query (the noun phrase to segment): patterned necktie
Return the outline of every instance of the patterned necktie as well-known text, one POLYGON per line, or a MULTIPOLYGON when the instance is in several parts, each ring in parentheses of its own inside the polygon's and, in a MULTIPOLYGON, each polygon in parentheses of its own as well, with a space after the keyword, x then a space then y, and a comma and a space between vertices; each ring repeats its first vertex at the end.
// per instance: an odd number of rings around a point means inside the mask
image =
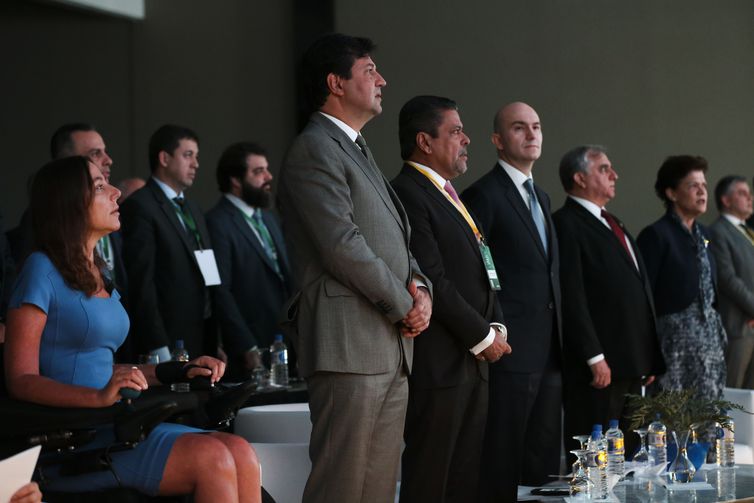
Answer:
POLYGON ((544 215, 533 187, 533 180, 529 177, 524 184, 530 199, 530 212, 538 232, 545 251, 547 254, 548 246, 548 242, 545 222, 544 219, 544 215))
POLYGON ((272 263, 277 274, 280 275, 281 273, 278 261, 278 254, 273 240, 269 231, 262 218, 262 211, 258 209, 254 211, 254 212, 250 221, 260 236, 263 246, 265 252, 272 263))
POLYGON ((457 193, 453 187, 450 181, 449 180, 444 184, 444 189, 459 206, 462 204, 457 193))
POLYGON ((605 210, 603 208, 601 211, 601 216, 606 220, 612 231, 622 246, 630 258, 631 254, 626 241, 626 237, 624 232, 614 217, 605 210))

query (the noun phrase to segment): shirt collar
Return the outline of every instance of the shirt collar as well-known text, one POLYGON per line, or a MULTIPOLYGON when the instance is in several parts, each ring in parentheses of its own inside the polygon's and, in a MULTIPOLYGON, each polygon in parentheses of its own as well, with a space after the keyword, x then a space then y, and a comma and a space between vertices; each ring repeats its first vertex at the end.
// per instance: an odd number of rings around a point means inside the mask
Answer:
POLYGON ((178 193, 173 189, 169 186, 157 178, 153 176, 151 177, 161 189, 164 193, 168 199, 172 201, 174 198, 179 197, 184 198, 183 192, 178 193))
POLYGON ((600 207, 594 203, 586 199, 582 198, 569 194, 568 197, 575 201, 583 207, 590 213, 596 217, 596 218, 601 219, 602 217, 601 213, 604 208, 600 207))
POLYGON ((251 218, 255 212, 255 208, 250 206, 238 197, 230 193, 225 193, 224 195, 229 202, 230 202, 237 208, 245 215, 249 218, 251 218))
POLYGON ((319 113, 330 120, 344 132, 351 140, 351 141, 355 142, 357 137, 360 133, 352 128, 344 122, 337 118, 333 116, 326 113, 320 111, 319 113))
POLYGON ((729 222, 735 226, 738 226, 745 223, 746 222, 733 215, 728 213, 723 212, 721 215, 722 217, 726 218, 729 222))
POLYGON ((420 170, 430 177, 440 187, 444 187, 447 181, 440 175, 432 169, 425 165, 412 161, 406 161, 408 165, 412 165, 420 170))
POLYGON ((531 175, 528 176, 522 172, 511 165, 507 163, 501 159, 498 159, 498 163, 505 171, 510 177, 516 186, 519 187, 523 186, 527 179, 532 179, 533 183, 533 176, 531 175))

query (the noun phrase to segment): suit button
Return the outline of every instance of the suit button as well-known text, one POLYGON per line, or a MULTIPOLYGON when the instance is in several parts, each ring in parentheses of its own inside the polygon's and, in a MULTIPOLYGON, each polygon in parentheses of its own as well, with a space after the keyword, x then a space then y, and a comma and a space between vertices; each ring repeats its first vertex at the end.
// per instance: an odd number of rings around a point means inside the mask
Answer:
POLYGON ((554 309, 554 305, 553 302, 549 302, 548 305, 548 309, 552 310, 554 309))

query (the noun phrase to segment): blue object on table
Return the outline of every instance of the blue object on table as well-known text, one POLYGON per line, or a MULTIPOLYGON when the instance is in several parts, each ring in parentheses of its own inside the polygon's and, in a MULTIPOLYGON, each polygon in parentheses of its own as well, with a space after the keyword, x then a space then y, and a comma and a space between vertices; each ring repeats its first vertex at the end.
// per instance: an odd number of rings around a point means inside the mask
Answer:
POLYGON ((707 454, 711 446, 709 442, 692 442, 687 447, 687 453, 689 458, 693 464, 697 471, 699 470, 706 460, 707 454))

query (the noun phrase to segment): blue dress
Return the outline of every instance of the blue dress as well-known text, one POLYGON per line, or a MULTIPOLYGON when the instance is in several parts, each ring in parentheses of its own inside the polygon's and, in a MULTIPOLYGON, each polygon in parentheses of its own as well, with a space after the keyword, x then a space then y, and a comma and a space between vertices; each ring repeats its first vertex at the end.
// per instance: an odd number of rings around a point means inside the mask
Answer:
MULTIPOLYGON (((47 321, 43 331, 40 346, 40 374, 62 383, 103 389, 112 377, 113 355, 126 338, 129 327, 129 319, 121 304, 118 292, 114 290, 110 298, 88 297, 80 291, 70 289, 47 255, 36 252, 28 258, 16 283, 8 308, 17 308, 24 304, 35 305, 47 314, 47 321)), ((163 423, 155 428, 145 441, 132 450, 112 453, 113 467, 124 487, 134 488, 151 496, 157 493, 167 459, 174 442, 181 434, 203 431, 175 424, 163 423)), ((55 491, 88 491, 119 487, 116 477, 108 470, 74 477, 57 477, 55 473, 45 473, 51 480, 48 489, 55 491)), ((114 441, 112 429, 102 429, 87 448, 105 446, 114 441)))

